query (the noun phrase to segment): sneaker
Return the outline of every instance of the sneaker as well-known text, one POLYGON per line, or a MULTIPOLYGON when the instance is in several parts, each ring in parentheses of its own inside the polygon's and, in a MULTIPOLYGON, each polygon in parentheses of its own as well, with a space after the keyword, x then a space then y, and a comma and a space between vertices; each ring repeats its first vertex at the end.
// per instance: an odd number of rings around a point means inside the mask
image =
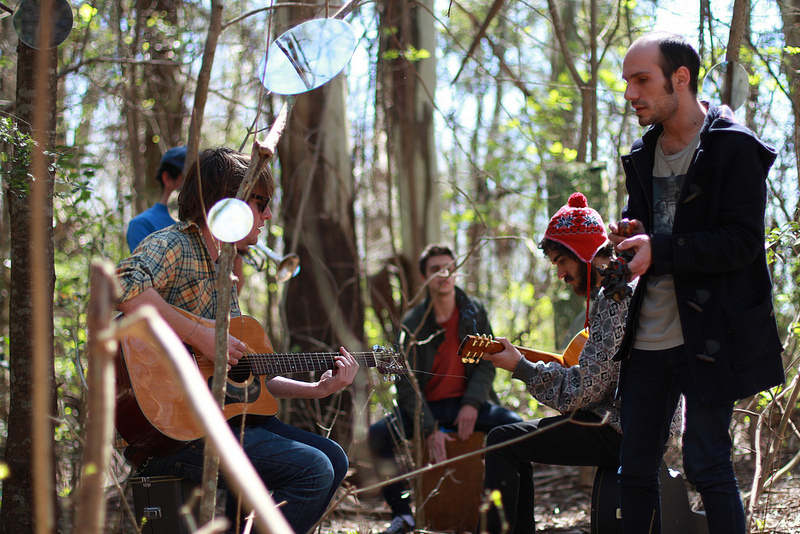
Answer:
POLYGON ((378 534, 404 534, 413 531, 414 527, 413 518, 401 516, 395 516, 392 520, 388 528, 380 533, 378 534))

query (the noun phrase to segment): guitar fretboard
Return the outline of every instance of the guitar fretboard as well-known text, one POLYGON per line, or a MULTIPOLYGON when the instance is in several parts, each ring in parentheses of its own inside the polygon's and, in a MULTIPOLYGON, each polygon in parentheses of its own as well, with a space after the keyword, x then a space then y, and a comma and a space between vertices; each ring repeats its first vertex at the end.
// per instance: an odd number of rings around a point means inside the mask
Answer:
MULTIPOLYGON (((335 358, 341 353, 335 352, 328 353, 252 353, 243 358, 238 365, 248 365, 252 373, 256 375, 263 375, 286 374, 297 372, 318 371, 331 369, 336 369, 335 358)), ((377 367, 377 361, 374 352, 364 352, 362 353, 351 353, 360 366, 371 367, 377 367)))

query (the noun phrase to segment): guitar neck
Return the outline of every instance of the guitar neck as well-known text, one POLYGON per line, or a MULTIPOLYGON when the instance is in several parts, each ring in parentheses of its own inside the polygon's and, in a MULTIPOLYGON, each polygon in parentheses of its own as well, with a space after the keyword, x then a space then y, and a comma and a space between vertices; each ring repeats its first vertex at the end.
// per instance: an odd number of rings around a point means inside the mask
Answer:
MULTIPOLYGON (((256 375, 278 375, 302 372, 332 370, 336 369, 335 359, 339 352, 331 352, 327 353, 250 353, 245 357, 249 363, 251 372, 256 375)), ((377 360, 373 352, 351 353, 360 366, 369 367, 377 367, 377 360)))
MULTIPOLYGON (((577 363, 581 349, 585 343, 586 337, 584 333, 579 333, 573 339, 563 355, 551 352, 516 346, 514 347, 529 361, 535 362, 540 361, 546 363, 555 362, 563 366, 571 366, 577 363)), ((468 335, 461 343, 458 352, 464 363, 476 363, 480 361, 484 354, 494 354, 503 351, 503 345, 489 336, 481 335, 468 335)))
MULTIPOLYGON (((296 372, 336 370, 335 360, 340 352, 300 353, 274 353, 272 344, 262 326, 254 318, 244 315, 230 318, 229 334, 245 342, 248 348, 248 354, 235 366, 229 372, 240 378, 250 373, 258 376, 287 374, 296 372)), ((401 374, 405 372, 405 365, 402 358, 395 353, 376 345, 370 352, 351 352, 357 363, 362 367, 376 368, 381 374, 401 374)), ((196 323, 211 328, 215 326, 215 321, 199 317, 189 312, 173 306, 176 311, 196 323)), ((198 365, 205 369, 208 361, 204 358, 197 358, 198 365)))
MULTIPOLYGON (((547 363, 555 361, 556 362, 563 366, 564 364, 564 359, 562 355, 545 351, 527 348, 515 345, 515 347, 528 361, 535 362, 541 361, 547 363)), ((492 354, 503 350, 503 346, 500 342, 492 340, 489 345, 485 347, 484 352, 492 354)))
POLYGON ((556 362, 563 366, 565 365, 563 356, 559 354, 516 346, 515 346, 526 359, 527 360, 533 362, 541 361, 547 363, 552 362, 556 362))

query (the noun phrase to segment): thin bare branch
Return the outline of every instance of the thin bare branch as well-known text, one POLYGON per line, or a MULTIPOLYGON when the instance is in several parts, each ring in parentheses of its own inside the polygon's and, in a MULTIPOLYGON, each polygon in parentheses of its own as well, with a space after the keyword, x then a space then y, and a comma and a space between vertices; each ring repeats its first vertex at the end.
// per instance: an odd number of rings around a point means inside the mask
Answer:
POLYGON ((477 34, 473 40, 458 70, 451 83, 455 83, 458 79, 467 62, 471 59, 472 55, 478 46, 480 42, 486 35, 486 30, 505 3, 505 0, 494 0, 494 1, 484 21, 480 26, 477 34))

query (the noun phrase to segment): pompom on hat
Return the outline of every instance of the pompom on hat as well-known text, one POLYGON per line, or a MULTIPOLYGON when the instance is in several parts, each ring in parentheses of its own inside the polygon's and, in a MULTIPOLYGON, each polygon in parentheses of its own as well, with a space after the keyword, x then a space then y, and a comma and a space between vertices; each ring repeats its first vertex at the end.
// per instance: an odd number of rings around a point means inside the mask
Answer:
POLYGON ((597 252, 607 243, 607 235, 604 223, 599 213, 588 206, 586 197, 580 191, 570 195, 567 205, 561 207, 551 219, 544 236, 547 239, 560 243, 566 247, 585 263, 590 264, 597 252))

